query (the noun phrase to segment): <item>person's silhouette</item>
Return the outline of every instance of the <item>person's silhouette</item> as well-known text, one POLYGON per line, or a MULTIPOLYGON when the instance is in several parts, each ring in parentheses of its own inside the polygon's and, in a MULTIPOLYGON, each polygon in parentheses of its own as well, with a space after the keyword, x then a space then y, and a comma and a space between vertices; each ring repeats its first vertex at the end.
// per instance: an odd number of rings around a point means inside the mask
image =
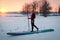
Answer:
POLYGON ((32 28, 31 32, 33 32, 34 26, 37 30, 38 32, 38 27, 34 24, 35 20, 35 16, 36 18, 34 10, 32 10, 32 14, 30 20, 31 18, 31 24, 32 28))

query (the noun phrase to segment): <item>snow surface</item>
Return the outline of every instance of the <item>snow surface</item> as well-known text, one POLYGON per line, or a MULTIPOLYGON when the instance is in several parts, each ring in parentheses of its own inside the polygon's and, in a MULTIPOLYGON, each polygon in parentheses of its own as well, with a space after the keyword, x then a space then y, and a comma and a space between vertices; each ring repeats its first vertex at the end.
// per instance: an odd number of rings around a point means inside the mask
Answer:
MULTIPOLYGON (((13 14, 9 14, 3 15, 0 14, 0 40, 60 40, 60 16, 51 16, 45 17, 37 15, 36 16, 35 25, 36 23, 36 26, 40 29, 38 30, 47 29, 51 29, 49 28, 54 29, 54 32, 41 33, 37 34, 28 35, 24 35, 20 36, 21 35, 17 36, 12 36, 5 34, 8 32, 21 32, 28 31, 29 28, 31 31, 31 26, 30 21, 29 19, 29 24, 30 24, 28 28, 28 21, 27 16, 20 14, 15 14, 17 15, 13 14)), ((35 28, 34 30, 36 30, 35 28)))

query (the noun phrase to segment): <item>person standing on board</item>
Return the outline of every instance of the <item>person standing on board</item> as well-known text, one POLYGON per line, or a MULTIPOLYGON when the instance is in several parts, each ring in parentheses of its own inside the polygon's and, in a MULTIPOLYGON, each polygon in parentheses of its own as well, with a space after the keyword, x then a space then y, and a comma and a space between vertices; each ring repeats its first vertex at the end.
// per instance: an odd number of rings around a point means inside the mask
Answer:
POLYGON ((36 16, 35 17, 35 13, 33 9, 32 12, 31 18, 28 19, 31 19, 31 24, 32 28, 31 32, 33 32, 34 26, 37 30, 38 32, 38 27, 34 24, 36 16))

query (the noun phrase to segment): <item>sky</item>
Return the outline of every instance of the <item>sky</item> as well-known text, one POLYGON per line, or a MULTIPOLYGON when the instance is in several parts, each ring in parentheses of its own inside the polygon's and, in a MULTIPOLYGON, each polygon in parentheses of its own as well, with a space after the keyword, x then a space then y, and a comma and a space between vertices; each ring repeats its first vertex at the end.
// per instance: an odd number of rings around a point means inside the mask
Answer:
MULTIPOLYGON (((17 11, 18 12, 22 10, 22 6, 27 2, 27 3, 31 3, 32 1, 36 1, 34 0, 0 0, 0 13, 1 11, 4 12, 2 11, 10 12, 17 11)), ((60 0, 47 0, 50 4, 51 7, 52 5, 52 11, 57 11, 58 7, 60 3, 60 0)))

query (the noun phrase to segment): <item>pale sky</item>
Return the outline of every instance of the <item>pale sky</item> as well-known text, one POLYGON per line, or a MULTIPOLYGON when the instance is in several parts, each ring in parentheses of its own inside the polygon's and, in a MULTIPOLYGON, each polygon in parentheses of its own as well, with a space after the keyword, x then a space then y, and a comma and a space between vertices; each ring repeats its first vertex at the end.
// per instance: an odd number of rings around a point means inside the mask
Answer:
MULTIPOLYGON (((11 12, 12 11, 21 11, 22 9, 22 7, 26 2, 30 3, 35 0, 0 0, 0 11, 7 11, 11 12)), ((52 11, 57 11, 58 7, 60 3, 60 0, 46 0, 49 1, 50 5, 53 7, 52 11)))

